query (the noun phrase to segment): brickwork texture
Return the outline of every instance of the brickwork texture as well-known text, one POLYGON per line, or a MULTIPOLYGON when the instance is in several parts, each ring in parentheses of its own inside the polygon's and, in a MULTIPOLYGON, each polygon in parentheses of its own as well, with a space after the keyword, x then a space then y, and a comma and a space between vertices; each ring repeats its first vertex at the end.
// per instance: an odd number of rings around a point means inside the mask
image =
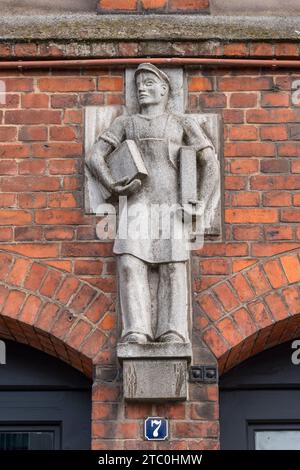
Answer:
MULTIPOLYGON (((0 77, 7 91, 0 112, 0 333, 2 338, 9 338, 36 347, 65 361, 91 377, 94 365, 118 369, 115 354, 118 325, 116 313, 116 275, 111 243, 101 243, 96 236, 97 216, 85 214, 83 188, 83 124, 85 106, 124 104, 124 68, 83 68, 71 70, 0 70, 0 77)), ((194 360, 198 365, 203 358, 197 348, 204 344, 212 358, 206 361, 218 361, 220 374, 258 352, 298 336, 300 331, 300 102, 292 98, 294 84, 300 77, 297 69, 284 69, 245 67, 194 67, 186 67, 189 95, 188 112, 218 112, 224 121, 224 144, 223 167, 225 224, 223 237, 207 240, 203 249, 193 253, 193 330, 194 360)), ((117 375, 115 381, 96 380, 93 389, 92 444, 94 449, 217 449, 219 445, 218 410, 218 385, 189 385, 189 400, 185 403, 161 405, 125 404, 122 398, 121 381, 117 375), (168 416, 171 421, 170 441, 154 444, 142 440, 143 418, 149 415, 168 416)), ((181 44, 180 54, 193 56, 295 58, 299 55, 298 43, 218 43, 198 44, 191 42, 181 44)), ((62 57, 83 54, 75 46, 56 44, 4 44, 0 45, 0 57, 62 57)), ((121 56, 143 55, 143 45, 132 43, 114 44, 115 54, 121 56)), ((144 1, 138 3, 145 8, 165 8, 166 1, 144 1)), ((169 7, 183 3, 199 6, 208 2, 174 2, 168 1, 169 7)), ((101 44, 103 54, 112 54, 109 44, 101 44)), ((119 5, 136 8, 137 2, 123 1, 119 5)), ((103 1, 99 5, 109 9, 116 2, 103 1)), ((165 54, 176 47, 169 42, 165 47, 165 54)))

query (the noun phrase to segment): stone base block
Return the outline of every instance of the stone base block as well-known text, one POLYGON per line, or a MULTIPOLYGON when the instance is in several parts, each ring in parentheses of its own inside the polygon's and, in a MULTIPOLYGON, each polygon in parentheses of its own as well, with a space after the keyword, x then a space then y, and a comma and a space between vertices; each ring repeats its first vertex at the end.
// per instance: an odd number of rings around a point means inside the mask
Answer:
POLYGON ((119 343, 117 350, 118 358, 123 364, 123 376, 124 396, 125 400, 130 401, 164 402, 169 401, 182 401, 187 399, 187 385, 188 375, 187 371, 188 365, 191 359, 191 347, 189 343, 178 343, 174 344, 166 343, 149 343, 143 344, 119 343))
POLYGON ((150 401, 154 402, 175 401, 182 401, 187 399, 187 360, 157 360, 125 360, 123 363, 123 374, 124 398, 129 401, 150 401))

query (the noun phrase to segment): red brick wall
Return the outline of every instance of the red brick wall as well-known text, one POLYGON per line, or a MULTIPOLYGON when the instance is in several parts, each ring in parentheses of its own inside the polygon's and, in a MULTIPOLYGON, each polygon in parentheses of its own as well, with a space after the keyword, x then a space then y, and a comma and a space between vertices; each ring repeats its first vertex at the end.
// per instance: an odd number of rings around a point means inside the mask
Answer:
MULTIPOLYGON (((5 81, 8 94, 0 112, 0 335, 30 344, 62 359, 90 375, 94 364, 116 367, 115 346, 117 332, 115 264, 110 244, 101 244, 95 236, 96 217, 83 213, 83 108, 88 105, 123 104, 123 69, 85 69, 81 71, 1 71, 0 79, 5 81)), ((203 362, 203 349, 198 349, 202 338, 214 355, 205 357, 207 363, 218 360, 221 373, 246 358, 266 348, 299 335, 300 221, 299 105, 291 101, 292 81, 300 78, 296 69, 220 68, 192 68, 188 68, 189 112, 219 112, 224 119, 224 179, 225 231, 223 240, 207 240, 204 248, 193 256, 194 298, 194 364, 203 362)), ((93 389, 93 428, 94 448, 218 448, 218 402, 217 385, 191 385, 189 402, 172 405, 124 405, 119 379, 111 383, 98 380, 93 389), (171 441, 152 445, 141 440, 143 417, 150 414, 167 415, 171 420, 171 441)), ((206 50, 206 54, 234 56, 293 56, 299 53, 295 44, 239 44, 206 50)), ((37 45, 14 46, 19 55, 35 54, 37 45)), ((196 44, 189 43, 184 46, 188 55, 197 55, 196 44)), ((8 54, 9 48, 3 45, 3 54, 8 54)), ((55 55, 61 52, 52 46, 55 55)))
POLYGON ((298 132, 300 119, 299 102, 292 103, 292 83, 299 76, 293 70, 276 72, 266 69, 259 73, 252 69, 233 71, 219 69, 193 74, 189 78, 190 108, 195 111, 200 108, 206 111, 212 110, 221 112, 224 120, 224 144, 225 232, 225 243, 208 242, 199 253, 199 277, 195 279, 195 290, 199 292, 196 301, 199 307, 194 329, 201 331, 205 342, 211 347, 219 361, 220 372, 229 368, 264 349, 299 335, 299 329, 295 328, 298 319, 293 316, 300 314, 300 299, 299 294, 300 268, 299 257, 300 239, 299 222, 300 218, 299 199, 300 182, 299 167, 300 146, 298 142, 298 132))
POLYGON ((109 13, 170 13, 209 13, 209 0, 99 0, 98 5, 98 12, 102 14, 109 13))

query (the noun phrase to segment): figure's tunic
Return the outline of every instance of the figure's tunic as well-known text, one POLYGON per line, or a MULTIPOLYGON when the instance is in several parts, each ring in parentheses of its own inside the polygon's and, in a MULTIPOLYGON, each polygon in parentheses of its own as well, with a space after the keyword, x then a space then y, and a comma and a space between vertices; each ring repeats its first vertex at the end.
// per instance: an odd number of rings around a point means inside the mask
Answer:
POLYGON ((159 205, 171 207, 179 202, 179 181, 178 154, 181 146, 191 146, 197 151, 213 146, 211 142, 195 120, 187 115, 177 115, 165 113, 159 116, 150 117, 138 114, 131 116, 121 116, 115 119, 111 126, 100 138, 107 142, 116 148, 126 139, 134 140, 141 151, 148 175, 142 183, 141 189, 136 193, 128 197, 127 210, 130 219, 135 204, 141 204, 142 211, 137 214, 134 225, 129 225, 129 234, 126 229, 127 225, 126 215, 124 211, 119 214, 119 229, 114 245, 114 253, 118 255, 129 254, 149 263, 164 263, 186 261, 189 257, 186 238, 182 237, 178 239, 176 234, 182 232, 182 219, 178 214, 173 218, 174 229, 172 237, 166 238, 161 233, 157 238, 157 232, 153 236, 153 215, 151 218, 151 205, 159 205), (142 231, 137 235, 132 229, 138 225, 142 231), (122 237, 126 234, 127 238, 122 237))

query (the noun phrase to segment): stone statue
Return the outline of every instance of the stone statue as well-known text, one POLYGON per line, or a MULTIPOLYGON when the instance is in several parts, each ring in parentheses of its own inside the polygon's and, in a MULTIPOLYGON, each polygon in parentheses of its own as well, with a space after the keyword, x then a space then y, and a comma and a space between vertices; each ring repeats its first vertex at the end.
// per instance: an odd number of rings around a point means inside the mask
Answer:
MULTIPOLYGON (((201 165, 200 205, 196 206, 204 212, 214 194, 219 177, 219 168, 213 145, 193 115, 169 113, 167 107, 171 87, 168 75, 150 63, 142 63, 137 69, 134 76, 140 112, 131 116, 123 115, 116 118, 108 129, 96 141, 87 163, 90 170, 107 190, 114 195, 127 197, 128 210, 135 205, 142 207, 138 224, 144 228, 150 226, 151 208, 159 206, 169 207, 179 205, 179 172, 178 158, 181 147, 193 148, 201 165), (147 177, 142 180, 135 178, 129 182, 126 176, 117 182, 113 178, 107 160, 114 150, 119 148, 125 140, 134 141, 141 153, 147 172, 147 177)), ((189 255, 185 238, 164 237, 119 236, 128 221, 121 210, 119 216, 119 229, 114 245, 114 252, 117 256, 120 304, 122 315, 122 328, 121 342, 142 344, 155 342, 164 343, 189 343, 188 324, 189 285, 187 267, 189 255), (158 285, 155 293, 157 305, 157 318, 154 326, 152 315, 150 278, 149 273, 154 267, 158 272, 158 285)), ((173 214, 173 223, 175 228, 183 224, 181 215, 173 214)), ((198 201, 190 200, 184 211, 192 213, 198 201)))

